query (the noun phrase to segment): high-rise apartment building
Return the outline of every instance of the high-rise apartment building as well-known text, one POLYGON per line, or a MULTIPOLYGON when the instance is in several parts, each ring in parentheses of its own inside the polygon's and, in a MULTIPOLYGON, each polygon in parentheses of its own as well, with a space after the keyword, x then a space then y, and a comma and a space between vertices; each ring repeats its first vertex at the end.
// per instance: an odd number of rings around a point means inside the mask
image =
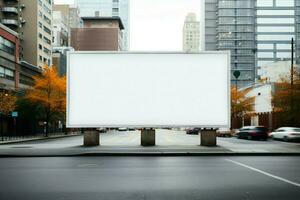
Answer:
MULTIPOLYGON (((230 50, 232 57, 231 67, 233 73, 236 69, 242 73, 238 80, 239 86, 244 86, 254 83, 259 74, 259 68, 266 65, 283 60, 287 61, 291 61, 291 39, 294 38, 296 42, 296 61, 300 62, 300 23, 299 19, 300 13, 300 0, 205 0, 205 29, 206 50, 230 50)), ((232 76, 232 80, 235 81, 235 77, 232 76)))
POLYGON ((21 40, 20 57, 21 60, 24 60, 36 66, 42 67, 46 64, 51 65, 52 49, 52 9, 53 1, 51 0, 0 0, 1 11, 0 18, 2 23, 6 26, 18 33, 21 40))
POLYGON ((53 8, 53 11, 60 12, 68 22, 67 21, 67 26, 70 28, 79 28, 83 27, 83 22, 80 16, 80 12, 79 8, 73 5, 63 4, 55 4, 53 8))
POLYGON ((183 29, 183 51, 194 52, 198 52, 200 49, 200 22, 198 21, 195 13, 190 13, 186 16, 183 29))
POLYGON ((120 17, 124 26, 124 30, 122 31, 123 35, 123 49, 128 51, 129 47, 130 32, 129 9, 129 0, 75 0, 76 5, 79 7, 80 11, 80 16, 85 17, 95 16, 98 17, 120 17))

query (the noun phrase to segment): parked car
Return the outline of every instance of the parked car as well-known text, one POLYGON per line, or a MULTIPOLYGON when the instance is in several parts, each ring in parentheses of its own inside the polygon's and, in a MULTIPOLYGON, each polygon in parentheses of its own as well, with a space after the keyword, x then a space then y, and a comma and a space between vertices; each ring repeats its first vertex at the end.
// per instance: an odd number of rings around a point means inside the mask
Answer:
POLYGON ((190 128, 192 129, 187 129, 186 132, 186 134, 192 134, 196 135, 199 134, 200 130, 200 128, 190 128))
POLYGON ((285 141, 300 141, 300 128, 294 127, 282 127, 275 130, 275 131, 270 133, 270 137, 274 139, 277 139, 285 141))
POLYGON ((117 131, 128 131, 128 128, 123 127, 121 127, 117 129, 119 130, 117 131))
POLYGON ((219 128, 216 132, 218 137, 231 137, 233 133, 233 131, 229 128, 219 128))
POLYGON ((248 139, 262 139, 267 140, 268 138, 268 129, 266 127, 262 126, 245 126, 238 130, 237 134, 236 132, 237 137, 241 139, 241 138, 248 139))

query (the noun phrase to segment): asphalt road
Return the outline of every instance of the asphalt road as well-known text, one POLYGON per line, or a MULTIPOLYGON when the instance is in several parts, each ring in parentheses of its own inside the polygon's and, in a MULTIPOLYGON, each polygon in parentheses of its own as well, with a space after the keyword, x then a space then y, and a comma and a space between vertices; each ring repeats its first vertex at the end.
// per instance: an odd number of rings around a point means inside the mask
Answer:
POLYGON ((36 200, 92 200, 106 200, 115 199, 120 200, 169 199, 173 200, 182 199, 190 200, 195 199, 237 199, 258 200, 279 199, 286 200, 299 199, 300 193, 300 157, 292 157, 86 157, 10 158, 0 158, 0 200, 36 200))

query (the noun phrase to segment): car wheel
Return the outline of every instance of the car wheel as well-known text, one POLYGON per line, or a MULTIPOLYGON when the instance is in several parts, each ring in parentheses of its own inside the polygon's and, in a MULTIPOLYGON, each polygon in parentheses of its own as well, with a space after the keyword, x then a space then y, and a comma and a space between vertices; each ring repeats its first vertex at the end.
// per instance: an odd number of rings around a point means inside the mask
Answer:
POLYGON ((247 138, 248 140, 252 140, 252 136, 250 135, 248 135, 247 138))
POLYGON ((288 140, 287 136, 284 136, 283 139, 284 142, 288 142, 288 140))

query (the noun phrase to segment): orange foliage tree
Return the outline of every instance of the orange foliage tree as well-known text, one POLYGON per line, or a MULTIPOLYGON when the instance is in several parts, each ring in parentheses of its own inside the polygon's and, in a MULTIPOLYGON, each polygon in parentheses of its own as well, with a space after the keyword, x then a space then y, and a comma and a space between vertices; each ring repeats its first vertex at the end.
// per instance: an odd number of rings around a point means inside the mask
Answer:
POLYGON ((14 111, 16 107, 16 102, 17 98, 16 97, 13 93, 5 91, 0 91, 0 114, 4 115, 8 115, 9 113, 14 111))
MULTIPOLYGON (((246 95, 250 92, 251 88, 244 89, 242 90, 238 90, 234 87, 232 87, 231 90, 231 111, 232 121, 233 119, 236 123, 237 118, 241 118, 245 115, 252 112, 254 109, 254 107, 255 97, 250 97, 246 95)), ((237 126, 237 124, 233 124, 236 126, 237 126)))
POLYGON ((300 106, 300 72, 295 70, 293 75, 294 79, 292 87, 290 77, 282 77, 282 80, 274 84, 273 99, 272 97, 273 110, 274 112, 279 114, 280 112, 280 115, 283 120, 282 122, 284 126, 299 126, 300 120, 299 122, 300 106))
POLYGON ((56 68, 54 67, 45 66, 43 71, 42 76, 38 76, 34 77, 35 83, 33 88, 26 93, 26 98, 30 101, 39 104, 43 109, 44 113, 44 117, 46 124, 46 136, 48 136, 49 130, 49 122, 55 118, 53 117, 61 116, 65 116, 66 102, 66 77, 60 77, 57 72, 56 68))

